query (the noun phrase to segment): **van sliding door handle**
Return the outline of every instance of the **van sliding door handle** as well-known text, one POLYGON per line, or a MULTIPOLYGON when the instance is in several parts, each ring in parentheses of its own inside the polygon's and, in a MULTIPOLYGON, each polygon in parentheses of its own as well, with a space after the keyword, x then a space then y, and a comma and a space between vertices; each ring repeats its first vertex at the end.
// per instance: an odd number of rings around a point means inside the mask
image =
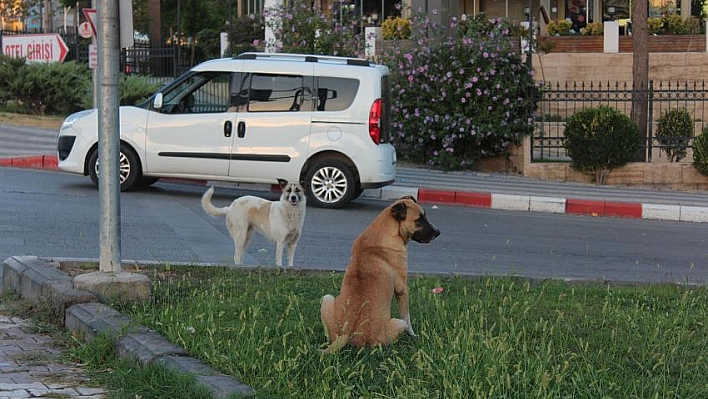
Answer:
POLYGON ((232 127, 233 129, 232 122, 230 121, 226 121, 224 124, 224 136, 228 138, 231 137, 232 133, 232 127))
POLYGON ((245 122, 241 121, 237 123, 237 135, 240 139, 241 138, 245 137, 245 122))

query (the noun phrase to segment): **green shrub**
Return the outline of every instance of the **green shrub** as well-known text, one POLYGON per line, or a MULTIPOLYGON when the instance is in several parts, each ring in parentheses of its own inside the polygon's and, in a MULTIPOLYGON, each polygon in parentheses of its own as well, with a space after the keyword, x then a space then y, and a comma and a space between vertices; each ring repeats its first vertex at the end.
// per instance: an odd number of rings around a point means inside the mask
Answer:
POLYGON ((16 58, 0 54, 0 105, 6 106, 8 101, 12 100, 12 94, 10 90, 10 84, 16 80, 18 70, 24 67, 26 62, 25 58, 16 58))
POLYGON ((594 22, 596 23, 591 23, 587 24, 585 28, 581 31, 583 35, 589 35, 596 36, 603 35, 604 30, 603 23, 601 22, 594 22))
POLYGON ((571 35, 572 22, 568 20, 560 20, 558 21, 551 21, 547 26, 548 31, 551 36, 562 36, 571 35))
POLYGON ((662 33, 662 31, 664 23, 662 18, 658 17, 652 17, 647 19, 647 24, 648 34, 651 35, 656 35, 662 33))
POLYGON ((382 24, 382 31, 383 39, 387 40, 398 39, 409 39, 411 32, 411 27, 410 20, 406 18, 398 17, 395 18, 389 17, 382 24))
MULTIPOLYGON (((197 44, 194 49, 194 55, 196 60, 201 61, 220 57, 220 45, 221 47, 220 38, 221 29, 203 29, 196 33, 195 38, 197 44)), ((193 50, 188 47, 182 51, 190 52, 193 50)))
POLYGON ((233 44, 233 48, 227 47, 225 52, 225 56, 237 56, 240 54, 247 52, 251 52, 260 51, 257 47, 252 44, 242 43, 244 44, 233 44))
POLYGON ((702 31, 703 19, 700 19, 694 16, 691 16, 685 20, 686 25, 688 32, 688 34, 696 35, 702 33, 702 31))
MULTIPOLYGON (((129 75, 120 77, 119 84, 119 101, 120 105, 137 105, 146 100, 159 89, 162 85, 158 80, 151 80, 148 76, 135 75, 129 75)), ((91 87, 85 95, 82 108, 87 109, 94 107, 93 102, 93 91, 91 87)))
POLYGON ((593 176, 593 181, 598 184, 603 184, 607 175, 612 169, 622 166, 631 161, 640 147, 641 136, 635 123, 625 115, 607 106, 599 106, 582 110, 571 116, 566 124, 564 146, 572 160, 571 167, 576 170, 593 176))
POLYGON ((690 33, 690 28, 686 21, 678 14, 671 14, 664 17, 663 25, 665 29, 665 34, 678 35, 685 35, 690 33))
POLYGON ((230 32, 233 36, 231 40, 231 47, 228 47, 225 52, 225 56, 236 56, 244 52, 256 51, 257 47, 255 44, 258 40, 264 36, 264 22, 262 17, 242 17, 237 19, 231 32, 230 32))
POLYGON ((696 169, 703 175, 708 176, 708 124, 702 130, 701 134, 693 139, 693 164, 696 169))
POLYGON ((121 78, 119 84, 119 97, 120 105, 136 105, 141 103, 157 91, 161 86, 160 82, 151 81, 147 76, 133 75, 129 75, 121 78))
POLYGON ((677 162, 686 157, 688 144, 694 133, 694 124, 689 111, 685 108, 666 110, 657 121, 657 127, 656 138, 661 146, 661 150, 665 151, 670 162, 677 162))
POLYGON ((89 70, 85 64, 70 61, 62 63, 28 63, 18 69, 14 80, 8 82, 9 87, 8 94, 20 104, 28 113, 41 115, 46 114, 58 114, 65 115, 83 109, 83 101, 85 94, 89 89, 90 75, 89 70))

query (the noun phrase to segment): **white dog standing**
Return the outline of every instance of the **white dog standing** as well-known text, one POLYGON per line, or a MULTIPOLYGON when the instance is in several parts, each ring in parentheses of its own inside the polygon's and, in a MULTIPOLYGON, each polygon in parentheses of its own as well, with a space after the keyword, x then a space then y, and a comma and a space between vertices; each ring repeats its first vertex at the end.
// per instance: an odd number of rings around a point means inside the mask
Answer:
POLYGON ((242 264, 244 254, 252 239, 255 230, 268 239, 276 243, 276 266, 282 266, 282 254, 286 243, 288 247, 288 266, 293 266, 295 250, 300 237, 304 222, 306 211, 306 200, 304 183, 290 183, 283 179, 278 179, 278 183, 281 189, 281 195, 279 201, 271 201, 255 196, 243 196, 233 201, 228 207, 216 207, 210 202, 215 188, 209 188, 202 197, 201 201, 204 211, 211 216, 226 216, 226 225, 235 244, 234 262, 238 265, 242 264))

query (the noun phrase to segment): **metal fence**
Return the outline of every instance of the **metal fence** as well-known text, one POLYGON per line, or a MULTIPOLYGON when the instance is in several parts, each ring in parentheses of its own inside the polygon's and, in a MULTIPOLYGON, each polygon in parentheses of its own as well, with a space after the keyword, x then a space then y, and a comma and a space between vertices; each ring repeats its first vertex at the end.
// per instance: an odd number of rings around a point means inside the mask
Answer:
POLYGON ((154 48, 147 45, 137 44, 133 47, 121 49, 121 71, 127 74, 136 74, 153 76, 158 77, 174 77, 178 76, 189 69, 201 60, 193 62, 190 59, 190 53, 188 48, 175 46, 154 48))
MULTIPOLYGON (((542 92, 540 100, 538 104, 534 135, 531 141, 531 160, 537 162, 569 161, 564 145, 564 132, 565 120, 582 109, 604 105, 609 106, 628 116, 631 114, 632 100, 635 93, 630 82, 599 83, 570 82, 548 84, 542 92)), ((648 112, 646 141, 643 145, 646 152, 645 159, 649 162, 661 157, 663 148, 667 145, 666 140, 659 140, 655 135, 657 120, 668 110, 686 108, 694 120, 694 135, 699 135, 706 124, 706 102, 708 98, 708 88, 705 81, 657 82, 650 81, 645 94, 638 91, 639 98, 647 98, 648 112)))

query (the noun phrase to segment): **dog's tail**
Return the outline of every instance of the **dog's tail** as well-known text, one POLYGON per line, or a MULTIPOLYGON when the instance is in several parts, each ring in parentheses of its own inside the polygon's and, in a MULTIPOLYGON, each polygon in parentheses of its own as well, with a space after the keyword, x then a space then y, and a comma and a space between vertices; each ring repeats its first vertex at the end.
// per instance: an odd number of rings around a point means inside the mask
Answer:
POLYGON ((349 334, 342 334, 337 337, 334 341, 329 344, 327 348, 322 351, 323 353, 328 354, 334 354, 338 352, 348 343, 350 338, 349 334))
POLYGON ((211 203, 211 199, 214 191, 214 187, 210 187, 203 195, 201 201, 202 207, 204 211, 208 214, 212 216, 222 216, 226 215, 228 207, 224 207, 220 208, 215 206, 211 203))

